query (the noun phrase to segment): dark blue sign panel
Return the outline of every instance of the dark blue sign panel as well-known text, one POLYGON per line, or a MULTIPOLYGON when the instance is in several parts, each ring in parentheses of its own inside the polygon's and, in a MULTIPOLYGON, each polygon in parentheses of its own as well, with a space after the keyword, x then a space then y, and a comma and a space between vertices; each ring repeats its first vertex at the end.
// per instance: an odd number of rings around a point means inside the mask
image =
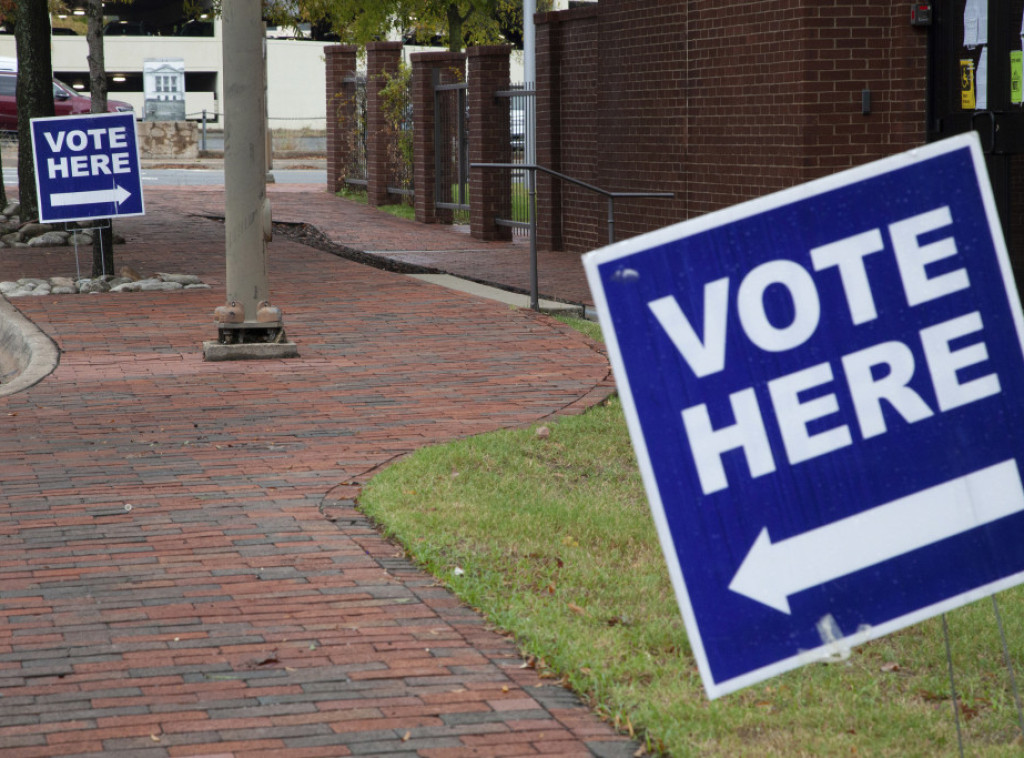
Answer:
POLYGON ((980 149, 974 134, 958 137, 598 250, 584 258, 660 537, 706 689, 716 697, 1024 581, 1024 497, 1020 469, 1024 454, 1024 322, 980 149))
POLYGON ((31 132, 36 171, 36 188, 41 222, 73 221, 145 214, 134 115, 130 113, 111 113, 31 119, 31 132))

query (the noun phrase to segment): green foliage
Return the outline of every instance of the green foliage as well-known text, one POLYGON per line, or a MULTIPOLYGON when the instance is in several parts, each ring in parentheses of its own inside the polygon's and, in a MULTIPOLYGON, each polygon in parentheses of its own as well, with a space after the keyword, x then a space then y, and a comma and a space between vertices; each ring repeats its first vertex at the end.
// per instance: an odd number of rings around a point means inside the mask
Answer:
POLYGON ((381 75, 383 85, 379 93, 382 112, 386 121, 387 137, 387 159, 390 166, 392 176, 406 189, 411 187, 413 172, 413 144, 411 89, 411 67, 402 61, 395 75, 384 71, 381 75))
MULTIPOLYGON (((522 39, 522 0, 264 0, 264 18, 270 23, 284 25, 308 22, 316 29, 330 29, 344 42, 359 44, 386 39, 396 35, 416 37, 422 44, 437 38, 452 50, 460 50, 464 44, 483 44, 507 42, 520 47, 522 39)), ((196 14, 210 10, 199 0, 183 0, 186 13, 196 14)), ((552 0, 537 0, 537 11, 551 10, 552 0)), ((224 0, 213 0, 213 12, 220 14, 224 0)))
POLYGON ((349 87, 349 95, 339 91, 333 95, 332 109, 334 118, 347 145, 348 165, 342 167, 342 173, 339 178, 343 180, 347 178, 366 179, 365 156, 366 124, 366 92, 365 81, 349 87))
POLYGON ((393 75, 387 72, 382 73, 383 86, 380 92, 382 110, 389 123, 396 128, 400 127, 408 117, 411 104, 410 90, 411 76, 411 67, 405 63, 401 61, 398 71, 393 75))
MULTIPOLYGON (((415 36, 420 40, 429 40, 438 37, 451 49, 459 51, 465 43, 482 44, 504 41, 518 42, 521 38, 522 18, 522 0, 296 0, 266 0, 265 17, 275 22, 303 21, 326 24, 346 42, 360 44, 389 37, 395 33, 415 36)), ((550 0, 539 0, 538 9, 543 10, 550 8, 550 0)))
MULTIPOLYGON (((955 756, 957 745, 940 619, 933 619, 858 648, 837 661, 807 666, 709 703, 704 695, 675 600, 629 442, 620 402, 613 401, 542 429, 507 430, 422 450, 375 476, 360 497, 360 507, 405 547, 408 554, 496 625, 512 633, 543 676, 570 684, 608 721, 644 740, 649 752, 677 756, 955 756)), ((999 757, 1021 756, 1023 743, 990 599, 948 613, 966 754, 999 757)), ((1018 666, 1024 658, 1024 588, 1017 587, 998 596, 1011 656, 1018 666)))
MULTIPOLYGON (((377 210, 381 211, 400 218, 404 218, 408 220, 414 220, 415 216, 414 208, 409 203, 402 203, 400 204, 390 204, 381 206, 377 206, 377 210)), ((349 185, 345 185, 335 194, 339 197, 358 203, 366 204, 368 200, 368 195, 366 190, 362 188, 349 185)))

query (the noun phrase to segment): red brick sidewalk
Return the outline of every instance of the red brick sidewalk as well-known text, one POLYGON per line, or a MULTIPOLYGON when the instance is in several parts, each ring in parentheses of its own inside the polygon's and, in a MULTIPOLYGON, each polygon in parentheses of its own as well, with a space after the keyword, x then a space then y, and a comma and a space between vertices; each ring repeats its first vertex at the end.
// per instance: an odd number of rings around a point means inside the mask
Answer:
MULTIPOLYGON (((275 221, 313 224, 334 242, 386 260, 410 264, 523 293, 529 293, 529 245, 525 237, 506 243, 487 243, 471 238, 468 233, 456 232, 450 226, 421 224, 399 218, 365 205, 336 197, 315 186, 282 184, 268 186, 275 221)), ((587 284, 580 256, 570 253, 541 251, 538 255, 538 287, 540 297, 593 306, 593 299, 587 284)), ((220 187, 194 187, 191 196, 197 207, 215 214, 223 214, 223 193, 220 187)))
MULTIPOLYGON (((223 227, 185 214, 190 204, 198 214, 216 193, 148 191, 146 217, 118 222, 130 243, 117 249, 118 262, 140 270, 196 273, 216 285, 212 291, 22 298, 16 305, 59 343, 61 363, 52 375, 27 392, 0 399, 0 545, 0 751, 6 756, 104 755, 141 756, 394 756, 631 755, 637 748, 590 714, 573 696, 521 666, 514 645, 405 560, 353 507, 352 498, 367 472, 422 445, 580 410, 609 392, 607 360, 593 344, 554 321, 361 266, 287 241, 271 244, 271 290, 302 357, 286 361, 204 363, 200 343, 214 336, 211 313, 223 300, 223 227)), ((74 253, 68 250, 0 250, 0 277, 74 273, 74 253)))

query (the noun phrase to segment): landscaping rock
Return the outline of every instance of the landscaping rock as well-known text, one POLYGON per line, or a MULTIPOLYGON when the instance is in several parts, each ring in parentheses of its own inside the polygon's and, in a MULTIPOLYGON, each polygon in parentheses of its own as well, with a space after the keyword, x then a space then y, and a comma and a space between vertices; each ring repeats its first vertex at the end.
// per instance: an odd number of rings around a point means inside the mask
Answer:
POLYGON ((42 235, 47 233, 53 231, 53 226, 49 224, 30 222, 20 227, 19 231, 21 231, 25 238, 30 238, 42 235))
POLYGON ((163 281, 177 283, 181 285, 192 285, 201 283, 201 280, 196 275, 177 274, 163 273, 159 272, 154 276, 163 281))
POLYGON ((73 245, 77 245, 80 247, 91 247, 93 242, 93 238, 90 234, 79 231, 70 235, 68 240, 68 244, 73 245))
POLYGON ((156 280, 142 280, 138 283, 140 291, 170 291, 183 289, 183 285, 177 282, 172 282, 156 280))
POLYGON ((29 247, 42 247, 65 246, 69 236, 67 232, 55 231, 49 231, 37 236, 33 236, 27 243, 29 247))
POLYGON ((86 294, 102 292, 106 292, 110 290, 110 285, 101 278, 96 279, 81 279, 76 282, 76 285, 80 294, 86 294))
POLYGON ((186 289, 211 289, 210 285, 204 283, 196 275, 160 273, 143 279, 131 267, 125 266, 118 277, 108 275, 94 279, 84 278, 76 281, 69 277, 56 276, 49 279, 43 279, 28 277, 13 281, 0 281, 0 294, 9 298, 29 296, 76 294, 88 294, 106 292, 176 291, 186 289), (128 273, 140 278, 136 281, 131 279, 128 273))
MULTIPOLYGON (((13 207, 9 204, 0 215, 0 247, 52 247, 75 245, 80 248, 92 246, 95 228, 91 222, 72 222, 64 224, 49 224, 33 222, 21 224, 18 215, 7 213, 13 207)), ((112 238, 113 244, 124 244, 125 240, 121 234, 113 233, 112 238)), ((21 210, 15 203, 13 210, 21 210)))

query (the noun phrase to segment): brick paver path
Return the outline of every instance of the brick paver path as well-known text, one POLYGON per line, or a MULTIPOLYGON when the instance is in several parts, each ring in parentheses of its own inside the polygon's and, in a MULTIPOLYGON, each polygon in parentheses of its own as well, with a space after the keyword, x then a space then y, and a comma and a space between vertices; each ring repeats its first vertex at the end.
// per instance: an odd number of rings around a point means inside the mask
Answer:
MULTIPOLYGON (((351 502, 367 472, 422 445, 580 410, 609 392, 607 360, 592 344, 553 321, 354 264, 286 241, 271 244, 271 288, 302 357, 285 361, 204 363, 200 343, 213 337, 212 310, 223 301, 223 226, 185 213, 205 210, 202 193, 149 190, 146 217, 118 222, 130 242, 117 250, 118 261, 146 274, 156 271, 194 272, 216 285, 213 291, 25 298, 14 302, 61 346, 60 366, 31 390, 0 400, 0 751, 5 756, 105 755, 144 756, 394 756, 631 755, 636 749, 559 688, 522 666, 513 644, 410 564, 362 518, 351 502)), ((0 251, 0 277, 74 272, 72 250, 0 251)))
MULTIPOLYGON (((387 260, 415 265, 440 273, 447 273, 475 281, 493 284, 519 292, 529 293, 529 245, 525 237, 506 243, 482 242, 444 225, 426 225, 399 218, 365 205, 336 197, 315 186, 282 184, 270 187, 274 220, 312 223, 334 242, 387 260)), ((593 299, 587 284, 580 256, 572 253, 540 251, 538 255, 538 288, 541 297, 593 306, 593 299)), ((202 200, 201 206, 213 213, 223 213, 223 192, 215 188, 194 188, 202 200)))

